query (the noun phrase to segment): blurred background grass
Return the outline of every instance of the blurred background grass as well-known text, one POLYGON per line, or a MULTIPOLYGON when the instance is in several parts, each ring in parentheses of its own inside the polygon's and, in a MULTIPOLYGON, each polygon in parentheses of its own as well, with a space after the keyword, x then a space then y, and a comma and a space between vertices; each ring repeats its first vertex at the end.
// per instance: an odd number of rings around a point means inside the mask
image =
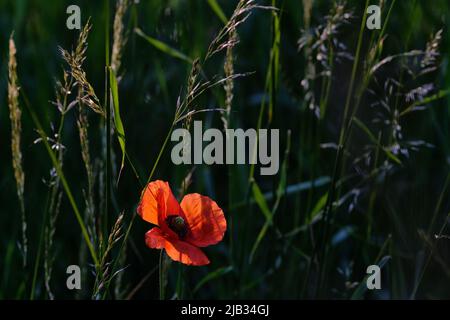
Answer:
MULTIPOLYGON (((271 128, 280 128, 280 157, 283 162, 288 129, 291 136, 286 185, 305 189, 300 192, 288 193, 282 197, 272 226, 262 240, 253 260, 249 261, 250 252, 266 220, 247 186, 249 166, 196 166, 189 192, 199 192, 213 198, 224 210, 230 226, 222 244, 205 249, 212 263, 208 267, 192 268, 172 263, 168 287, 169 297, 175 292, 184 298, 314 298, 315 276, 307 273, 313 250, 314 227, 307 228, 307 217, 323 202, 332 173, 335 149, 319 149, 318 143, 337 142, 352 63, 345 60, 335 68, 327 114, 319 123, 306 104, 300 82, 304 77, 306 65, 304 53, 297 50, 297 42, 305 25, 302 1, 278 0, 273 2, 280 10, 279 84, 275 94, 271 128), (322 179, 323 185, 311 188, 300 183, 322 179), (208 275, 215 279, 202 283, 208 275)), ((54 99, 54 86, 64 64, 57 46, 73 48, 79 32, 66 29, 66 7, 71 4, 80 5, 83 24, 91 16, 92 28, 84 67, 93 87, 103 96, 105 73, 105 22, 108 15, 112 23, 114 1, 106 12, 106 1, 75 1, 1 0, 0 5, 0 155, 0 298, 28 298, 48 190, 42 180, 47 178, 52 167, 43 145, 32 143, 38 136, 29 114, 24 109, 22 146, 25 175, 25 204, 28 223, 29 255, 31 266, 24 270, 17 245, 20 238, 21 224, 11 160, 10 127, 7 104, 7 79, 8 39, 13 29, 17 48, 18 73, 22 88, 49 135, 58 118, 57 109, 48 102, 54 99)), ((337 210, 332 231, 324 298, 351 298, 356 286, 352 283, 363 281, 367 265, 375 263, 383 244, 388 243, 382 255, 391 257, 383 269, 383 290, 365 294, 366 298, 409 298, 428 255, 427 247, 417 230, 428 230, 439 196, 443 198, 432 234, 437 233, 450 209, 449 192, 444 186, 449 170, 450 153, 449 116, 450 98, 443 98, 432 103, 429 109, 411 116, 402 125, 403 133, 415 140, 423 140, 435 146, 413 153, 382 181, 375 181, 371 188, 377 188, 370 239, 366 238, 369 193, 362 189, 362 197, 355 202, 356 210, 349 211, 349 200, 337 210)), ((126 134, 127 151, 142 180, 146 180, 170 126, 178 97, 184 88, 192 65, 161 52, 132 31, 138 26, 145 34, 162 41, 193 59, 204 56, 210 42, 224 24, 207 1, 151 1, 132 3, 125 20, 129 36, 122 61, 122 79, 120 85, 120 106, 126 134)), ((240 42, 234 51, 235 73, 255 71, 252 75, 235 80, 232 113, 233 128, 256 128, 265 86, 274 34, 272 12, 257 9, 238 29, 240 42)), ((396 1, 387 28, 383 56, 425 47, 431 35, 444 28, 441 46, 441 64, 432 81, 442 90, 450 88, 449 56, 450 42, 446 27, 450 21, 450 2, 440 1, 396 1)), ((123 281, 127 294, 144 278, 133 298, 146 299, 158 297, 158 272, 148 273, 158 265, 158 251, 146 248, 143 239, 149 225, 138 218, 134 223, 128 243, 123 281)), ((80 230, 64 196, 55 236, 55 264, 51 282, 56 298, 90 297, 89 286, 76 294, 66 289, 66 266, 79 263, 79 253, 82 246, 80 230)), ((416 295, 420 298, 450 298, 449 239, 438 243, 416 295)), ((64 171, 79 204, 83 206, 83 191, 86 185, 75 116, 71 113, 63 131, 64 171)), ((119 212, 124 212, 127 221, 134 215, 142 187, 127 164, 118 186, 114 187, 110 223, 119 212)), ((168 148, 153 177, 169 181, 175 193, 190 168, 172 165, 168 148)), ((348 1, 348 7, 353 8, 355 16, 338 37, 354 55, 364 1, 348 1)), ((321 23, 334 1, 313 1, 311 26, 321 23)), ((200 99, 199 105, 209 108, 224 106, 224 92, 220 87, 200 99)), ((90 113, 92 153, 100 154, 101 142, 99 118, 90 113)), ((280 175, 261 177, 255 176, 263 193, 273 194, 279 185, 280 175)), ((202 67, 207 75, 223 74, 223 54, 202 67)), ((210 127, 222 128, 220 113, 196 115, 210 127)), ((39 265, 35 297, 47 298, 39 265)), ((218 1, 226 17, 230 17, 238 1, 218 1)), ((370 101, 364 98, 359 117, 366 119, 371 115, 364 106, 370 101)), ((362 142, 355 140, 354 153, 363 150, 362 142)), ((366 30, 363 45, 365 52, 371 32, 366 30)), ((113 140, 116 155, 120 155, 120 148, 113 140)), ((268 199, 271 208, 274 201, 268 199)))

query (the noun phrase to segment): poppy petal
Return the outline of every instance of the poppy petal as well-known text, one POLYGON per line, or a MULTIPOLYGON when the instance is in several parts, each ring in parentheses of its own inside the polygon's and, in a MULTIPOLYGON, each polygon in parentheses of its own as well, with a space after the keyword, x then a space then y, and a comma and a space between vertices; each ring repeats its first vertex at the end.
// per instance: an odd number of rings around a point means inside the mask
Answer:
POLYGON ((154 228, 153 228, 145 234, 145 241, 146 245, 150 248, 159 249, 163 249, 165 245, 165 239, 164 234, 160 228, 156 227, 154 228))
POLYGON ((148 184, 143 193, 137 211, 140 216, 146 221, 161 227, 166 231, 167 227, 165 224, 165 220, 168 215, 181 215, 181 209, 179 204, 172 192, 168 183, 160 180, 156 180, 148 184))
POLYGON ((209 259, 207 257, 202 250, 198 248, 193 245, 186 242, 171 238, 172 239, 166 239, 165 249, 169 257, 184 264, 198 266, 206 265, 210 263, 209 259))
POLYGON ((205 196, 203 196, 197 193, 185 195, 181 203, 181 207, 184 212, 189 228, 189 230, 185 240, 194 245, 199 247, 203 247, 218 243, 223 237, 226 230, 226 221, 222 209, 218 206, 216 202, 205 196))
POLYGON ((186 242, 178 240, 174 238, 170 238, 166 237, 164 233, 160 228, 154 228, 146 233, 146 243, 148 247, 153 248, 160 249, 164 248, 169 257, 174 260, 183 263, 183 264, 199 266, 209 264, 209 260, 203 252, 198 248, 186 242))

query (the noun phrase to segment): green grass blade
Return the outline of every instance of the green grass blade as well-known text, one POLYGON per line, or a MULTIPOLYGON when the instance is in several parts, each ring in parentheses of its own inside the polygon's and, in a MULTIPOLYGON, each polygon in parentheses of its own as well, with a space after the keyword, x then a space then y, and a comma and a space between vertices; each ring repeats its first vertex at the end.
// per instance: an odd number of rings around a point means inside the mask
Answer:
MULTIPOLYGON (((274 204, 270 213, 270 218, 267 219, 266 222, 257 237, 250 254, 250 262, 252 261, 255 253, 260 243, 266 234, 268 229, 272 223, 272 219, 276 212, 280 203, 281 199, 284 195, 286 191, 287 177, 288 162, 290 150, 290 145, 291 131, 289 130, 287 134, 287 141, 286 148, 284 154, 285 154, 281 169, 280 180, 276 192, 276 199, 274 204)), ((258 198, 262 194, 258 186, 254 183, 257 189, 253 191, 257 193, 258 198)), ((261 205, 265 208, 268 205, 263 194, 264 202, 259 206, 262 210, 261 205)))
POLYGON ((126 152, 125 137, 125 132, 122 120, 121 121, 120 111, 119 98, 118 89, 118 85, 116 76, 111 68, 109 68, 110 80, 110 85, 114 110, 114 115, 115 131, 117 135, 120 146, 122 153, 121 165, 119 173, 117 182, 119 181, 124 165, 126 152))
POLYGON ((445 97, 450 94, 450 89, 445 89, 447 90, 441 90, 435 94, 418 101, 415 102, 399 114, 401 115, 399 116, 403 116, 413 111, 416 106, 420 105, 424 105, 435 101, 445 97))
POLYGON ((271 222, 272 218, 272 213, 268 206, 268 205, 265 198, 256 182, 253 182, 252 187, 253 195, 258 206, 259 207, 266 218, 266 220, 271 222))
POLYGON ((286 148, 284 154, 284 159, 281 168, 280 176, 280 180, 276 191, 276 200, 274 205, 272 209, 272 215, 274 215, 276 211, 277 210, 282 197, 283 197, 286 191, 287 180, 287 176, 288 162, 291 144, 291 132, 292 131, 288 130, 287 137, 287 141, 286 148))
MULTIPOLYGON (((269 96, 270 96, 268 112, 268 118, 269 124, 272 120, 273 116, 273 111, 275 103, 276 97, 276 93, 278 89, 280 68, 280 44, 281 38, 280 15, 278 11, 272 10, 273 37, 273 41, 271 51, 271 56, 269 69, 270 71, 269 96)), ((272 0, 272 6, 276 8, 276 0, 272 0)))
POLYGON ((401 160, 397 157, 390 151, 387 149, 380 146, 378 140, 362 121, 361 121, 355 117, 353 117, 353 122, 362 130, 367 134, 372 143, 376 144, 379 147, 385 152, 386 156, 395 162, 400 165, 402 165, 402 164, 401 160))
MULTIPOLYGON (((267 69, 265 81, 264 94, 263 98, 261 99, 261 103, 256 127, 257 133, 262 128, 263 122, 263 117, 265 113, 266 107, 266 99, 268 95, 269 101, 268 121, 270 124, 272 117, 272 112, 275 94, 277 88, 275 80, 279 75, 275 75, 274 71, 279 62, 275 63, 275 58, 279 58, 279 54, 276 50, 279 50, 276 38, 276 34, 274 34, 272 44, 272 48, 270 54, 269 64, 267 69), (277 57, 274 55, 278 55, 277 57)), ((249 186, 251 185, 254 177, 255 164, 254 162, 250 165, 249 176, 249 186)), ((255 146, 253 146, 253 150, 256 150, 256 145, 258 142, 258 137, 255 142, 255 146)), ((253 160, 256 156, 256 152, 253 152, 253 160)))
MULTIPOLYGON (((332 180, 327 176, 323 176, 311 181, 306 181, 290 185, 287 186, 284 195, 291 195, 295 194, 312 189, 313 188, 317 188, 322 187, 326 185, 332 180)), ((242 201, 232 205, 230 208, 233 210, 243 207, 246 203, 246 201, 242 201)), ((272 200, 274 196, 272 192, 267 192, 263 194, 266 201, 272 200)), ((255 203, 254 199, 250 199, 250 205, 255 203)))
POLYGON ((255 180, 252 185, 252 189, 254 198, 258 206, 266 218, 266 221, 263 227, 259 233, 250 253, 249 260, 250 264, 253 259, 255 253, 261 241, 264 237, 269 227, 272 223, 272 213, 268 206, 265 198, 255 180))
POLYGON ((353 117, 353 120, 356 125, 367 134, 367 135, 371 141, 373 143, 377 144, 378 142, 378 141, 372 133, 363 122, 358 119, 359 118, 353 117))
POLYGON ((267 232, 270 225, 270 221, 266 221, 264 225, 260 231, 254 244, 250 253, 249 258, 249 262, 250 264, 253 260, 255 254, 262 240, 267 232))
POLYGON ((208 3, 211 8, 214 12, 224 24, 227 24, 228 20, 222 9, 216 0, 208 0, 208 3))
POLYGON ((163 42, 147 35, 140 29, 136 27, 135 32, 137 34, 146 40, 157 49, 173 57, 184 61, 189 63, 190 65, 193 62, 191 58, 176 49, 173 48, 169 46, 163 42))
POLYGON ((307 219, 306 224, 310 224, 314 219, 322 210, 325 206, 327 202, 328 198, 328 192, 323 195, 320 198, 317 202, 313 209, 309 215, 307 219))
POLYGON ((193 290, 193 293, 197 292, 200 288, 208 282, 212 280, 216 279, 227 274, 233 270, 233 266, 229 266, 225 267, 222 267, 218 269, 209 273, 203 278, 199 281, 193 290))

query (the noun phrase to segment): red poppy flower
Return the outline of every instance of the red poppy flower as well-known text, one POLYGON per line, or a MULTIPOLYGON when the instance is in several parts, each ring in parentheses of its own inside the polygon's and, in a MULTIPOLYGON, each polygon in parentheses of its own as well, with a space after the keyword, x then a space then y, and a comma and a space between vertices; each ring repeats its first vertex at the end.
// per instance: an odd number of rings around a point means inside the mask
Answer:
POLYGON ((224 235, 226 228, 226 222, 223 211, 214 201, 207 197, 196 193, 186 195, 179 204, 172 192, 167 182, 159 180, 149 183, 143 192, 137 211, 140 216, 146 221, 157 226, 146 233, 145 237, 146 245, 151 248, 161 249, 165 249, 169 257, 176 261, 189 265, 195 265, 197 266, 209 264, 209 260, 200 248, 215 244, 221 241, 224 235))

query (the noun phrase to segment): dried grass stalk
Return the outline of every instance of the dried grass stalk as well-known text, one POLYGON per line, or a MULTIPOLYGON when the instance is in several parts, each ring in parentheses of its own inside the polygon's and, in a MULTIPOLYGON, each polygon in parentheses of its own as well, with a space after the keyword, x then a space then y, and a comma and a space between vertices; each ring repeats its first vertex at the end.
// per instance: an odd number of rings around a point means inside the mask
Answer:
MULTIPOLYGON (((230 45, 227 49, 225 61, 224 66, 224 72, 227 79, 224 85, 225 95, 226 93, 225 102, 225 111, 222 115, 222 121, 224 125, 225 131, 229 126, 232 102, 234 96, 233 92, 234 86, 234 80, 232 76, 234 73, 234 62, 233 51, 234 45, 230 45)), ((237 35, 236 30, 231 30, 229 37, 229 43, 237 43, 237 35)))
POLYGON ((50 207, 50 211, 51 215, 49 219, 48 225, 46 226, 45 233, 44 264, 44 282, 45 288, 50 300, 54 300, 55 298, 51 288, 51 280, 55 258, 55 254, 53 252, 54 238, 56 230, 56 223, 60 210, 61 203, 62 199, 62 192, 57 190, 58 186, 56 186, 55 192, 55 196, 52 200, 50 207))
POLYGON ((310 27, 311 15, 313 4, 313 0, 303 0, 303 7, 304 13, 303 17, 304 23, 304 28, 307 29, 310 27))
POLYGON ((88 181, 88 189, 89 195, 92 195, 93 193, 94 178, 90 153, 88 131, 88 121, 87 116, 85 112, 80 106, 79 115, 77 123, 79 134, 82 158, 85 165, 88 181))
MULTIPOLYGON (((117 2, 115 15, 113 29, 113 41, 111 61, 111 68, 118 77, 119 70, 121 65, 121 60, 124 46, 125 46, 127 41, 127 37, 124 31, 124 27, 123 20, 127 10, 129 4, 128 0, 118 0, 117 2)), ((118 82, 120 81, 120 77, 117 78, 118 82)))
POLYGON ((237 39, 229 36, 235 31, 238 26, 247 20, 251 13, 255 9, 260 9, 277 10, 276 8, 268 6, 263 6, 259 5, 253 0, 240 0, 235 9, 231 17, 227 23, 224 27, 218 34, 211 43, 208 49, 205 59, 206 60, 217 53, 231 46, 235 45, 237 39))
POLYGON ((90 22, 88 21, 80 33, 76 48, 71 53, 61 47, 60 51, 64 59, 70 67, 72 77, 75 79, 81 93, 81 101, 89 107, 95 112, 105 117, 105 112, 101 106, 100 101, 91 85, 87 79, 86 74, 82 67, 82 65, 86 58, 86 52, 88 45, 87 39, 91 26, 90 22))
POLYGON ((85 213, 84 219, 88 226, 89 235, 94 243, 96 239, 96 223, 95 214, 94 191, 94 178, 93 167, 90 154, 89 140, 88 127, 89 127, 88 120, 86 112, 80 102, 79 110, 79 114, 77 124, 79 135, 80 141, 81 153, 87 176, 88 183, 88 187, 87 192, 84 192, 84 196, 86 204, 85 213))
POLYGON ((106 244, 101 246, 102 253, 99 267, 96 273, 97 273, 95 289, 93 294, 93 298, 96 299, 101 291, 105 286, 109 282, 124 269, 114 272, 116 273, 111 273, 111 262, 107 261, 115 245, 123 236, 122 230, 123 224, 123 219, 124 215, 122 212, 118 217, 108 237, 108 240, 106 244))
POLYGON ((21 122, 21 111, 18 100, 19 96, 19 90, 17 72, 16 49, 12 33, 9 42, 9 52, 8 71, 9 75, 8 88, 8 102, 10 114, 11 128, 11 141, 12 161, 17 190, 17 194, 19 199, 20 205, 22 224, 22 238, 21 249, 23 256, 23 264, 26 265, 27 249, 27 235, 26 237, 27 226, 25 212, 24 189, 25 179, 25 175, 22 164, 21 141, 21 135, 22 131, 21 122))

